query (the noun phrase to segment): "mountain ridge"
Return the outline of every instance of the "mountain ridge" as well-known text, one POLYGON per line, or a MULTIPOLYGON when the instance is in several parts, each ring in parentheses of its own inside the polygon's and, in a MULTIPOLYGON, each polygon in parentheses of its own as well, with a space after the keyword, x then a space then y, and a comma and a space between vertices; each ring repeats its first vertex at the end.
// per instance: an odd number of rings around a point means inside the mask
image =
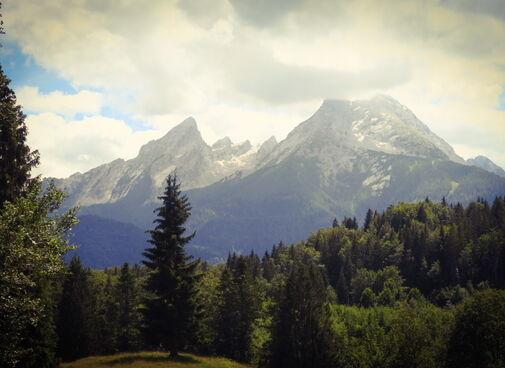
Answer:
POLYGON ((480 155, 476 157, 466 160, 467 163, 474 166, 481 168, 489 172, 493 173, 497 175, 505 178, 505 170, 501 167, 496 164, 491 160, 484 156, 480 155))
MULTIPOLYGON (((222 259, 231 249, 238 252, 261 251, 280 241, 295 242, 304 239, 312 232, 327 225, 335 217, 363 216, 368 208, 380 211, 392 203, 421 200, 427 197, 437 200, 466 203, 479 197, 489 199, 505 194, 505 179, 484 170, 467 164, 444 140, 437 136, 408 109, 390 97, 379 96, 371 100, 359 101, 325 100, 315 113, 296 127, 279 143, 274 136, 256 147, 247 141, 235 144, 226 136, 210 146, 204 141, 193 118, 189 118, 170 130, 165 136, 142 147, 137 157, 128 161, 118 160, 56 183, 61 187, 74 187, 67 205, 81 204, 81 215, 92 216, 94 226, 105 232, 106 226, 99 226, 97 217, 131 224, 144 230, 152 226, 153 211, 158 205, 157 197, 163 189, 163 179, 175 168, 193 208, 187 229, 198 232, 190 248, 192 253, 205 259, 222 259)), ((76 240, 84 244, 92 237, 81 231, 76 240)))

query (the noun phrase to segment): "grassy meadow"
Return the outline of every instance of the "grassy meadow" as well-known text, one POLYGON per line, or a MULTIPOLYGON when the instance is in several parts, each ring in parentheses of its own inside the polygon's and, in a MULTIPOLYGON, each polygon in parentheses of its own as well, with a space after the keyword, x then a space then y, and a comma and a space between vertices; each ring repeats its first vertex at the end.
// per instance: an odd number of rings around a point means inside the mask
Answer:
POLYGON ((188 354, 183 354, 176 360, 168 360, 168 353, 156 352, 141 352, 137 353, 123 353, 114 355, 89 357, 72 362, 62 363, 60 368, 99 368, 103 367, 112 368, 201 368, 248 368, 250 366, 237 363, 224 358, 204 357, 188 354))

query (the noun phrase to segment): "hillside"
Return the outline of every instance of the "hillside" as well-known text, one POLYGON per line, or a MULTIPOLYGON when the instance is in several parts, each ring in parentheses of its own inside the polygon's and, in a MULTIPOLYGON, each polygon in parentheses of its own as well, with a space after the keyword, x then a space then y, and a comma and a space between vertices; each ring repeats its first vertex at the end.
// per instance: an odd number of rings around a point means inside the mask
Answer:
POLYGON ((245 368, 250 366, 237 363, 224 358, 216 358, 204 357, 188 354, 181 354, 181 358, 175 361, 168 360, 167 353, 155 352, 141 352, 139 353, 127 353, 105 356, 101 356, 89 357, 75 361, 61 364, 61 368, 98 368, 102 367, 129 368, 155 368, 159 367, 168 368, 245 368))

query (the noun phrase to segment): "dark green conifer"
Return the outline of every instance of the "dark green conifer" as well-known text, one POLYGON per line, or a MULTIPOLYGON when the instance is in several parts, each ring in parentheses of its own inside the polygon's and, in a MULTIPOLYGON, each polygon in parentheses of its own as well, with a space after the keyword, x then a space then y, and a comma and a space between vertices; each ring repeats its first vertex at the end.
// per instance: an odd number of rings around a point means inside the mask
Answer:
POLYGON ((373 214, 374 215, 371 209, 368 209, 365 219, 363 228, 365 229, 363 230, 368 230, 369 227, 373 218, 373 214))
POLYGON ((279 305, 278 313, 275 318, 272 335, 271 354, 269 361, 269 367, 287 367, 294 368, 311 367, 316 368, 334 366, 335 359, 334 354, 335 350, 328 293, 326 284, 320 270, 316 265, 309 263, 296 262, 287 280, 279 305))
POLYGON ((30 179, 30 170, 39 163, 39 155, 37 151, 31 151, 26 143, 27 129, 25 122, 25 116, 22 112, 20 106, 16 104, 16 97, 14 92, 9 86, 10 81, 5 75, 0 65, 0 209, 3 208, 4 201, 13 201, 16 197, 25 192, 26 189, 34 179, 30 179))
POLYGON ((487 367, 505 367, 505 291, 491 289, 477 293, 474 297, 465 300, 456 310, 455 326, 449 343, 447 367, 451 368, 462 367, 474 368, 487 367))
POLYGON ((134 276, 130 269, 128 263, 124 263, 121 269, 117 286, 116 287, 119 306, 118 347, 119 351, 131 351, 136 350, 139 346, 139 317, 137 311, 137 289, 134 276))
POLYGON ((179 351, 185 347, 194 337, 197 324, 198 308, 196 301, 196 289, 195 284, 198 277, 195 272, 200 260, 189 261, 191 257, 186 255, 184 246, 194 237, 194 233, 188 236, 184 236, 186 230, 184 225, 190 214, 191 207, 186 196, 181 194, 180 185, 175 174, 170 174, 166 181, 166 186, 163 196, 159 197, 163 202, 161 207, 156 210, 158 217, 155 221, 155 229, 148 231, 151 236, 150 242, 153 246, 146 249, 143 255, 148 259, 142 262, 150 271, 146 284, 146 290, 151 294, 144 302, 145 335, 149 343, 155 347, 165 349, 170 352, 170 357, 176 358, 179 351))
POLYGON ((215 346, 217 354, 242 362, 249 362, 251 359, 251 346, 253 323, 259 315, 261 296, 258 284, 254 275, 254 264, 250 263, 251 258, 242 256, 235 257, 235 265, 234 269, 227 267, 222 274, 219 287, 220 297, 220 303, 217 313, 215 346))
POLYGON ((93 352, 94 344, 93 338, 94 330, 97 326, 94 322, 97 313, 95 296, 96 294, 92 287, 90 270, 83 267, 79 257, 74 256, 71 261, 68 268, 68 272, 64 279, 62 293, 58 310, 57 328, 59 344, 58 348, 59 356, 65 361, 75 360, 79 358, 87 356, 93 352))

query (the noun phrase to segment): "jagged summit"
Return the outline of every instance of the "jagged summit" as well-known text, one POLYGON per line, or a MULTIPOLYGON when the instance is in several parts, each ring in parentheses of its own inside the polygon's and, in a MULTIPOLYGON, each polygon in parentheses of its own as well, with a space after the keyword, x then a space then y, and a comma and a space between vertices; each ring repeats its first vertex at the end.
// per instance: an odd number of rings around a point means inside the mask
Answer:
POLYGON ((134 195, 148 202, 155 201, 162 189, 164 178, 177 167, 184 190, 204 187, 227 178, 235 177, 238 172, 242 178, 262 168, 278 164, 293 155, 305 159, 310 158, 319 164, 324 176, 337 178, 344 171, 352 170, 358 157, 367 152, 373 152, 463 162, 447 143, 430 131, 412 112, 390 96, 379 95, 369 100, 349 101, 329 99, 323 101, 319 109, 308 119, 300 124, 280 143, 273 137, 254 147, 249 141, 234 144, 229 137, 221 138, 210 147, 204 140, 193 117, 189 117, 174 127, 161 138, 153 140, 142 146, 137 157, 128 161, 118 160, 102 165, 83 174, 74 174, 70 178, 60 181, 61 186, 71 192, 72 204, 85 205, 116 202, 134 195))
POLYGON ((181 147, 187 145, 188 143, 192 145, 206 145, 197 126, 195 119, 191 117, 189 117, 168 131, 163 137, 149 142, 141 147, 139 152, 139 156, 162 154, 164 154, 168 146, 172 151, 174 147, 181 147))
MULTIPOLYGON (((378 95, 371 99, 351 101, 329 99, 324 101, 319 109, 308 119, 295 128, 281 144, 279 148, 285 155, 299 150, 300 145, 308 146, 321 147, 323 142, 330 143, 351 150, 369 150, 393 154, 397 154, 420 157, 429 157, 439 159, 447 159, 463 164, 463 159, 456 154, 450 145, 436 135, 407 108, 390 96, 378 95)), ((308 154, 307 150, 302 150, 303 154, 308 154)))
POLYGON ((222 149, 227 148, 232 146, 233 144, 232 140, 228 137, 227 136, 218 140, 212 145, 212 149, 216 150, 217 149, 222 149))

